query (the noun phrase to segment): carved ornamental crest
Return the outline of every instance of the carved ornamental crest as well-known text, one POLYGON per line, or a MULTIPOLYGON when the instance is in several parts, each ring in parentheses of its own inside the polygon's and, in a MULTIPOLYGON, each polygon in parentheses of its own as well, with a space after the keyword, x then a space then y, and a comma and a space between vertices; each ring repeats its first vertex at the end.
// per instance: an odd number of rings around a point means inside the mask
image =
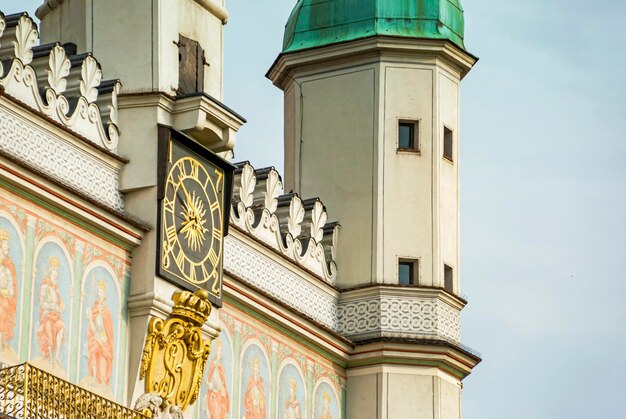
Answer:
POLYGON ((140 377, 145 380, 145 389, 146 393, 157 396, 162 400, 161 410, 176 405, 182 413, 189 404, 194 403, 198 396, 205 364, 209 356, 211 342, 202 338, 200 328, 210 315, 211 309, 208 292, 204 290, 198 290, 193 294, 187 291, 176 291, 173 296, 174 307, 170 318, 166 320, 151 318, 142 356, 140 377))

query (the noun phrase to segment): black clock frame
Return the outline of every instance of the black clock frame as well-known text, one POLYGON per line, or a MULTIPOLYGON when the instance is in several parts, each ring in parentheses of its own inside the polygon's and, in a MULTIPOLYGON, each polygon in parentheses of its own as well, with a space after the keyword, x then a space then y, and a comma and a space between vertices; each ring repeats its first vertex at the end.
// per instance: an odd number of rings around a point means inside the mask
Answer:
POLYGON ((168 161, 170 140, 187 149, 198 158, 205 160, 223 170, 224 174, 223 206, 222 217, 222 250, 220 256, 218 275, 220 294, 219 298, 212 294, 208 288, 210 301, 217 307, 222 307, 223 277, 224 237, 228 234, 228 230, 232 200, 233 181, 235 166, 215 154, 183 133, 168 126, 159 124, 158 129, 157 198, 158 202, 157 209, 157 244, 156 275, 185 289, 192 291, 199 290, 198 286, 177 277, 162 268, 161 263, 163 240, 162 222, 163 212, 163 202, 165 191, 166 180, 168 173, 168 161))

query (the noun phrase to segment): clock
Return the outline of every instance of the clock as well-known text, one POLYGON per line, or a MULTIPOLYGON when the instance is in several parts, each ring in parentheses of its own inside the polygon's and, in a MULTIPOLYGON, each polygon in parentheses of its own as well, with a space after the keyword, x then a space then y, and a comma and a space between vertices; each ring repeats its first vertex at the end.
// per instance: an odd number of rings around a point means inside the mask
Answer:
POLYGON ((166 127, 159 127, 159 199, 158 260, 157 275, 191 290, 202 288, 208 291, 211 302, 221 307, 222 281, 223 239, 227 232, 234 166, 219 157, 182 133, 166 127))

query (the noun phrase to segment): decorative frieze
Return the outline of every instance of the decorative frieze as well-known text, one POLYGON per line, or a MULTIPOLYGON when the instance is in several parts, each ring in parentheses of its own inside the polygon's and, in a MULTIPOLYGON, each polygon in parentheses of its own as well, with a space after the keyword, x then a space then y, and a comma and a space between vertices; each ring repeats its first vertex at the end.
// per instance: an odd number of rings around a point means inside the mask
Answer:
POLYGON ((224 268, 242 282, 255 288, 285 305, 355 342, 384 338, 400 338, 442 340, 456 344, 460 343, 460 307, 450 303, 441 290, 431 290, 390 287, 383 285, 356 291, 338 292, 330 292, 322 287, 317 286, 308 279, 295 273, 287 267, 288 261, 281 262, 248 244, 232 234, 225 238, 224 268))
POLYGON ((265 255, 230 234, 224 240, 224 269, 237 277, 246 284, 250 285, 321 324, 331 329, 335 329, 337 322, 337 295, 326 292, 303 277, 298 275, 280 263, 265 255))
POLYGON ((233 200, 233 211, 231 211, 231 222, 244 231, 331 284, 335 283, 337 272, 335 260, 335 252, 338 229, 338 223, 327 223, 327 215, 324 205, 316 198, 304 201, 296 194, 281 195, 282 189, 282 182, 276 170, 272 168, 255 170, 248 162, 239 163, 236 173, 233 200))
POLYGON ((88 196, 106 206, 119 211, 124 210, 124 203, 123 198, 119 191, 119 176, 118 169, 107 164, 95 156, 85 151, 70 145, 64 140, 10 112, 4 108, 0 106, 0 148, 3 152, 37 170, 44 173, 65 185, 88 196))
POLYGON ((117 123, 117 95, 121 86, 117 80, 103 82, 99 62, 89 54, 77 55, 69 55, 66 49, 73 49, 59 44, 44 45, 35 47, 38 39, 37 25, 26 13, 5 16, 0 13, 0 84, 7 94, 92 142, 112 152, 116 151, 119 135, 117 123))
POLYGON ((460 310, 439 299, 436 294, 429 296, 419 296, 407 294, 406 296, 390 295, 381 292, 377 292, 354 300, 349 298, 343 299, 338 306, 338 315, 337 332, 355 341, 362 341, 381 338, 403 338, 443 340, 458 344, 460 340, 460 310))

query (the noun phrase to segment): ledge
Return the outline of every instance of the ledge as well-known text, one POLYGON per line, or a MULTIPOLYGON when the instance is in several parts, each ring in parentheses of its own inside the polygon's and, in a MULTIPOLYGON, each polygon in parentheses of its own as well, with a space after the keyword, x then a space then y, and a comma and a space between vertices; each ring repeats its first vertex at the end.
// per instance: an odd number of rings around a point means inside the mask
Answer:
POLYGON ((220 4, 214 0, 195 0, 195 2, 205 9, 210 12, 221 20, 223 24, 226 24, 228 19, 229 15, 226 9, 220 4))
POLYGON ((177 96, 173 112, 175 128, 187 134, 203 145, 217 152, 232 150, 235 146, 237 130, 246 122, 244 118, 214 98, 204 93, 177 96))
POLYGON ((417 54, 421 57, 428 56, 440 59, 452 65, 454 69, 458 71, 461 79, 468 73, 476 62, 478 58, 461 49, 449 40, 416 39, 386 36, 376 36, 352 41, 280 54, 266 73, 266 77, 272 81, 274 85, 284 90, 293 79, 290 74, 295 69, 301 70, 306 67, 314 67, 342 63, 354 63, 356 58, 367 57, 380 61, 385 60, 384 54, 390 54, 401 52, 410 59, 412 55, 417 54))
MULTIPOLYGON (((439 340, 417 339, 383 339, 365 342, 356 347, 350 358, 347 368, 353 370, 352 375, 356 369, 387 366, 424 367, 434 367, 461 380, 468 376, 471 372, 482 360, 478 355, 465 348, 450 342, 439 340)), ((352 372, 348 371, 349 377, 352 372)))
MULTIPOLYGON (((220 4, 214 0, 194 0, 195 2, 206 10, 210 12, 222 21, 223 24, 227 23, 229 15, 226 9, 220 4)), ((45 0, 44 4, 43 4, 36 10, 35 15, 41 20, 64 2, 64 0, 45 0)))

